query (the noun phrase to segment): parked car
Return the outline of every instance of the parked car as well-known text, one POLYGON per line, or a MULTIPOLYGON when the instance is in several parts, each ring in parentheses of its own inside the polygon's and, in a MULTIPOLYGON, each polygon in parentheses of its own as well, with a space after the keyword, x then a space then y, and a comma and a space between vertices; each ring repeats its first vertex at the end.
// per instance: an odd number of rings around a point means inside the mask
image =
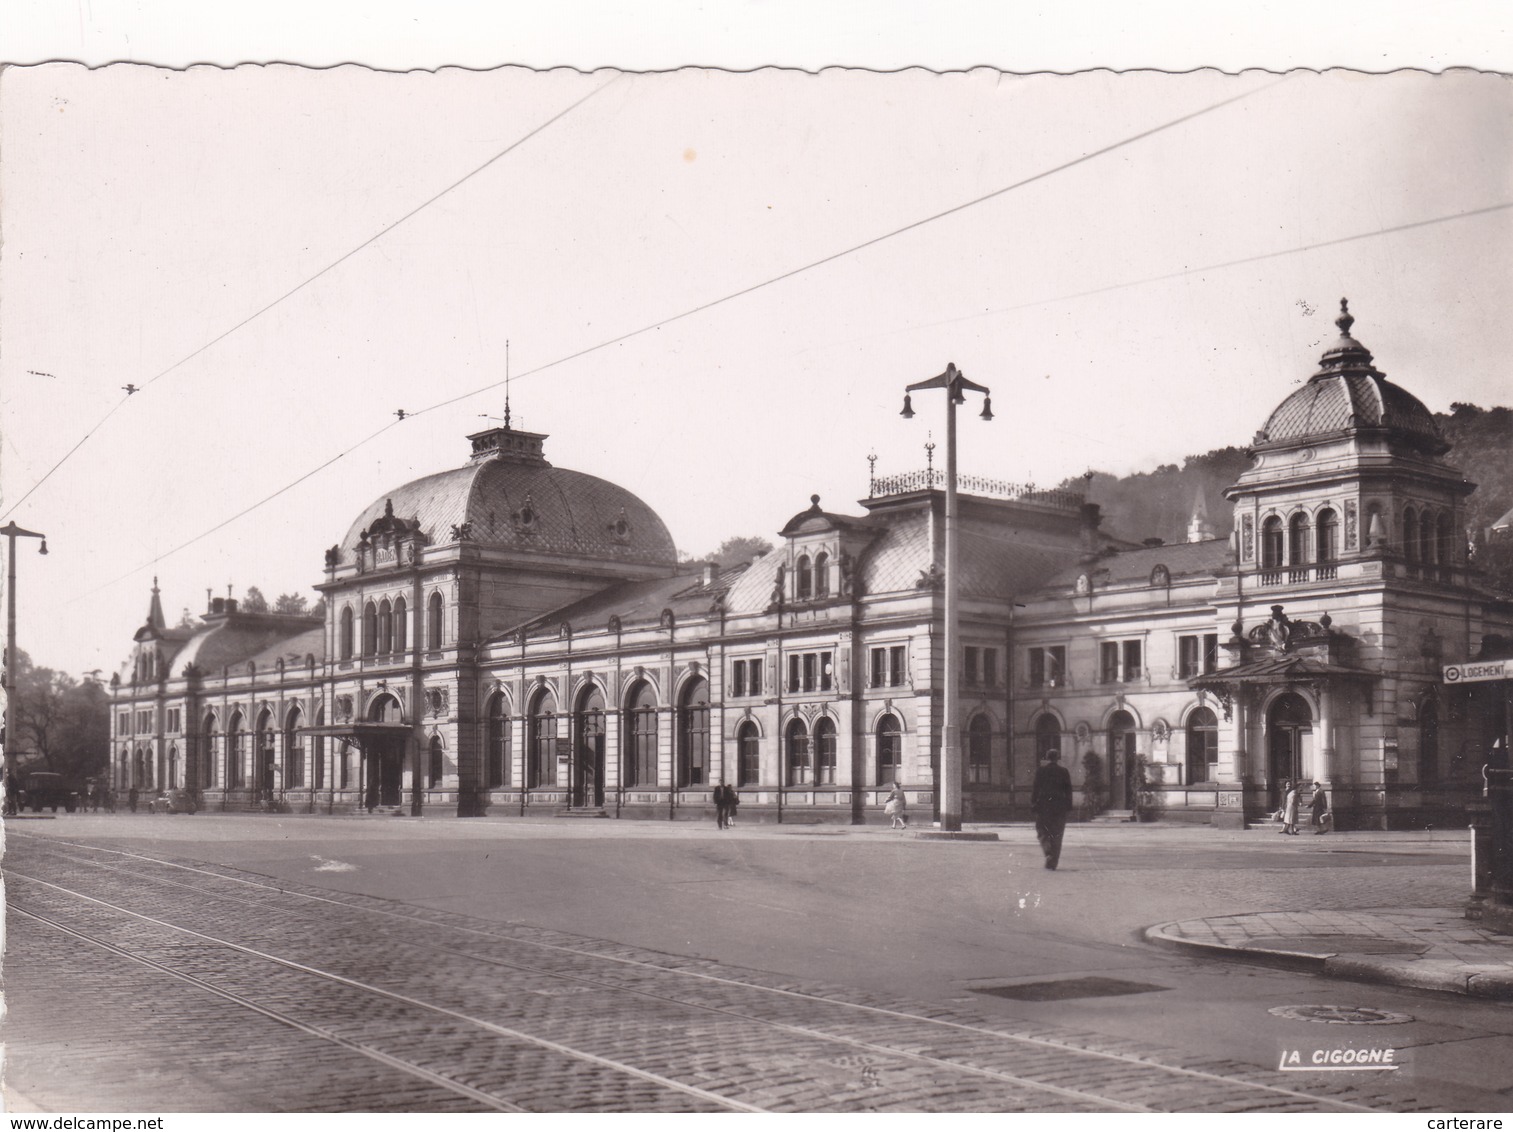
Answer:
POLYGON ((146 805, 148 812, 153 814, 162 813, 173 814, 177 813, 194 814, 197 810, 194 800, 188 792, 180 789, 162 791, 146 805))
POLYGON ((29 807, 35 812, 39 812, 46 806, 55 813, 61 805, 68 813, 75 812, 79 805, 79 792, 68 783, 61 773, 32 770, 25 775, 22 788, 21 809, 29 807))

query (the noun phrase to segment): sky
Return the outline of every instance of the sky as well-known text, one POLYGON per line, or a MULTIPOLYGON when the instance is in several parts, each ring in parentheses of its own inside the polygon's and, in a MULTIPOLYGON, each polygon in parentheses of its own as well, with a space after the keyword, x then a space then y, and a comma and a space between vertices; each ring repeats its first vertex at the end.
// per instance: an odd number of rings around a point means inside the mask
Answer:
POLYGON ((926 441, 944 442, 940 395, 917 395, 913 421, 899 418, 903 387, 954 364, 992 391, 995 421, 960 418, 961 471, 1045 485, 1093 468, 1124 474, 1250 438, 1274 406, 1315 370, 1344 295, 1379 368, 1434 408, 1508 402, 1513 201, 1513 92, 1499 76, 1464 73, 950 73, 500 70, 387 73, 360 68, 79 66, 55 63, 0 72, 0 514, 48 537, 49 556, 18 550, 19 643, 37 662, 75 672, 120 667, 158 577, 169 618, 206 608, 206 591, 312 592, 329 548, 368 504, 408 480, 465 462, 468 435, 502 413, 507 348, 515 425, 548 434, 547 459, 625 485, 661 514, 680 549, 700 555, 731 535, 773 535, 817 493, 828 510, 859 513, 873 453, 879 474, 924 467, 926 441))

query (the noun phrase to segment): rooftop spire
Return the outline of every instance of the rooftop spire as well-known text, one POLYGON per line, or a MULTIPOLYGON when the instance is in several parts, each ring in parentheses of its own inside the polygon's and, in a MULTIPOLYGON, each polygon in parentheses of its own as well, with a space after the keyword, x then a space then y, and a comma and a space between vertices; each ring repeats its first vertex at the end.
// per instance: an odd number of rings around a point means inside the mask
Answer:
POLYGON ((510 389, 511 374, 510 369, 510 341, 506 339, 506 400, 504 414, 504 428, 508 430, 511 426, 510 389))
POLYGON ((154 575, 150 606, 147 622, 150 627, 159 630, 166 629, 166 622, 161 604, 158 577, 154 575))
POLYGON ((1335 323, 1340 330, 1341 336, 1346 338, 1350 337, 1350 330, 1355 320, 1348 310, 1348 299, 1343 297, 1340 301, 1340 315, 1336 318, 1335 323))

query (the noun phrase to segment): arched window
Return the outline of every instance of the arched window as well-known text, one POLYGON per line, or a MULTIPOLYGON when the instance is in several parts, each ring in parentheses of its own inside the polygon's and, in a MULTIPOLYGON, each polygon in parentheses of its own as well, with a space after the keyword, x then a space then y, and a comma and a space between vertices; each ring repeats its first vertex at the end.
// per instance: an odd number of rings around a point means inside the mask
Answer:
POLYGON ((271 795, 276 753, 276 726, 271 711, 265 709, 259 714, 256 726, 255 760, 252 769, 252 786, 259 796, 271 795))
POLYGON ((1420 739, 1418 780, 1421 785, 1433 785, 1439 781, 1439 724, 1437 704, 1431 700, 1426 702, 1420 707, 1419 718, 1420 739))
POLYGON ((987 784, 991 782, 991 749, 992 727, 991 721, 986 714, 979 713, 973 717, 968 726, 967 743, 967 757, 968 782, 978 784, 987 784))
POLYGON ((829 555, 825 552, 821 552, 814 558, 813 579, 813 585, 815 596, 820 597, 827 597, 830 592, 829 569, 829 555))
POLYGON ((789 722, 785 730, 785 750, 787 770, 787 784, 791 786, 809 785, 811 772, 808 729, 802 719, 795 718, 789 722))
POLYGON ((290 710, 286 719, 284 742, 284 786, 290 788, 302 788, 305 784, 305 751, 303 737, 299 729, 302 725, 302 712, 296 707, 290 710))
MULTIPOLYGON (((326 785, 325 744, 325 737, 317 732, 313 738, 313 785, 315 789, 324 789, 326 785)), ((319 707, 316 712, 315 719, 315 725, 318 730, 325 723, 324 707, 319 707)))
POLYGON ((748 721, 740 726, 737 736, 738 757, 737 786, 755 786, 760 780, 760 741, 758 729, 755 723, 748 721))
POLYGON ((1338 523, 1337 514, 1333 509, 1325 508, 1318 515, 1316 521, 1316 562, 1329 563, 1336 561, 1338 554, 1338 523))
POLYGON ((1289 521, 1288 565, 1293 566, 1303 566, 1308 561, 1307 548, 1308 519, 1305 513, 1300 512, 1293 515, 1289 521))
POLYGON ((217 778, 216 769, 221 744, 214 714, 207 712, 202 721, 200 749, 198 763, 202 769, 203 781, 192 784, 206 788, 215 787, 217 778))
POLYGON ((527 788, 533 788, 557 785, 556 759, 557 753, 558 724, 554 701, 549 692, 543 691, 534 699, 529 718, 527 788))
POLYGON ((403 596, 396 598, 393 609, 394 651, 401 654, 407 651, 408 645, 407 605, 403 596))
POLYGON ((876 784, 889 785, 902 780, 902 733, 897 719, 891 714, 885 714, 878 722, 876 730, 876 784))
POLYGON ((1433 515, 1427 509, 1421 513, 1419 525, 1419 559, 1427 565, 1436 562, 1435 552, 1436 545, 1433 515))
POLYGON ((381 655, 387 656, 393 652, 393 620, 392 609, 389 601, 386 597, 380 603, 378 613, 378 650, 381 655))
POLYGON ((354 615, 351 606, 343 606, 340 616, 340 656, 342 660, 351 660, 354 654, 354 615))
POLYGON ((443 612, 443 601, 440 593, 433 593, 429 599, 427 623, 427 648, 431 650, 439 650, 442 646, 443 634, 442 630, 443 612))
POLYGON ((655 694, 650 684, 643 681, 634 688, 627 700, 627 717, 625 759, 626 784, 632 786, 654 786, 657 780, 657 723, 655 694))
POLYGON ((810 598, 813 593, 813 572, 810 558, 806 555, 802 555, 798 559, 796 567, 796 598, 802 600, 810 598))
POLYGON ((825 716, 815 722, 812 738, 814 766, 814 780, 817 785, 833 785, 836 780, 836 729, 834 721, 825 716))
POLYGON ((227 788, 240 788, 243 784, 242 763, 244 726, 242 714, 238 711, 232 717, 227 726, 225 738, 225 768, 224 781, 227 788))
POLYGON ((598 686, 593 686, 580 696, 576 729, 577 739, 577 770, 575 782, 575 805, 579 802, 586 806, 603 805, 603 791, 606 774, 605 757, 606 736, 605 719, 605 700, 598 686))
POLYGON ((439 735, 433 735, 429 743, 428 774, 428 789, 435 789, 441 786, 444 772, 444 752, 442 740, 439 735))
POLYGON ((487 715, 486 757, 487 761, 486 780, 489 789, 506 786, 509 779, 510 755, 509 743, 510 735, 509 721, 505 709, 505 698, 502 692, 496 692, 489 700, 487 715))
POLYGON ((1410 561, 1418 561, 1418 537, 1417 514, 1413 508, 1409 507, 1404 511, 1402 544, 1405 557, 1410 561))
POLYGON ((1216 716, 1212 710, 1200 706, 1189 715, 1186 731, 1188 783, 1216 782, 1218 729, 1216 716))
POLYGON ((1442 514, 1438 517, 1436 534, 1437 550, 1437 561, 1443 566, 1452 566, 1456 563, 1455 542, 1453 532, 1453 525, 1450 515, 1442 514))
POLYGON ((1261 533, 1262 568, 1266 570, 1277 570, 1283 565, 1284 543, 1282 521, 1278 516, 1270 516, 1263 522, 1261 533))
POLYGON ((373 657, 377 653, 378 639, 378 624, 377 609, 373 601, 368 601, 365 606, 363 615, 362 644, 362 653, 365 658, 373 657))
POLYGON ((179 764, 179 753, 177 745, 171 745, 168 754, 167 777, 165 785, 169 789, 180 789, 179 764))
POLYGON ((679 713, 679 786, 700 786, 709 782, 709 693, 707 681, 701 677, 689 682, 684 692, 679 713))
POLYGON ((1058 718, 1047 711, 1038 718, 1035 725, 1035 750, 1037 767, 1050 751, 1060 751, 1062 730, 1058 718))

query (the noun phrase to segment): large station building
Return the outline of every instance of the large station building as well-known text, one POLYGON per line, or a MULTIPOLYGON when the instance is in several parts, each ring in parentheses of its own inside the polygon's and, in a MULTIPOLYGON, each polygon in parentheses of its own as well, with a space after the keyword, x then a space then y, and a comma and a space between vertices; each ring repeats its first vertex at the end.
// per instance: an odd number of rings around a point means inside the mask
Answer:
POLYGON ((1479 790, 1482 758, 1501 720, 1466 689, 1441 684, 1442 665, 1502 653, 1513 638, 1513 605, 1484 586, 1468 556, 1463 502, 1471 490, 1424 404, 1378 371, 1342 306, 1340 337, 1254 436, 1252 465, 1229 490, 1234 529, 1217 536, 1197 506, 1186 543, 1151 545, 1111 536, 1096 506, 1076 494, 963 477, 959 539, 962 652, 942 653, 944 473, 936 469, 873 479, 857 513, 828 511, 817 497, 782 526, 775 550, 734 568, 681 564, 666 526, 644 502, 616 484, 549 464, 543 435, 503 426, 473 435, 466 464, 401 486, 376 498, 325 556, 322 618, 247 612, 216 598, 194 630, 168 629, 156 587, 130 660, 112 682, 112 780, 117 789, 186 789, 208 810, 392 811, 445 815, 587 813, 663 819, 704 816, 718 782, 738 788, 744 817, 793 822, 875 820, 894 781, 925 814, 936 798, 944 665, 958 664, 966 820, 1023 816, 1039 754, 1061 750, 1085 808, 1236 826, 1275 810, 1284 779, 1324 781, 1341 826, 1380 827, 1444 821, 1479 790))

